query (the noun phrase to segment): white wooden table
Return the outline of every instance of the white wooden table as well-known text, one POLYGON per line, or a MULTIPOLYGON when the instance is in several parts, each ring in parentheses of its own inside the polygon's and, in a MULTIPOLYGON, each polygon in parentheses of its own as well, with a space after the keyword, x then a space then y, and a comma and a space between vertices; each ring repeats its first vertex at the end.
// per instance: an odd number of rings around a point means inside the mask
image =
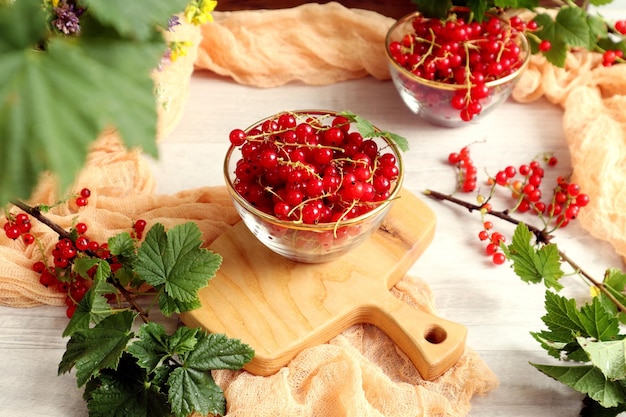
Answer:
MULTIPOLYGON (((478 124, 452 130, 428 125, 407 110, 391 84, 368 78, 319 87, 294 84, 269 90, 248 87, 205 73, 196 73, 193 78, 190 99, 179 126, 160 146, 160 160, 152 163, 160 193, 171 193, 184 189, 222 184, 221 164, 231 128, 248 126, 252 122, 279 111, 309 108, 348 110, 361 115, 380 127, 409 138, 411 149, 404 156, 406 168, 405 187, 417 195, 427 188, 449 193, 454 190, 455 172, 445 161, 447 154, 473 142, 472 155, 479 172, 493 173, 509 164, 518 165, 529 161, 539 152, 554 151, 561 162, 548 175, 560 175, 569 173, 569 159, 561 124, 562 110, 544 101, 528 104, 509 102, 478 124)), ((423 197, 438 215, 437 231, 433 242, 410 271, 426 280, 434 292, 438 315, 465 325, 469 331, 467 344, 478 352, 500 379, 500 386, 486 396, 473 399, 472 417, 531 417, 547 415, 554 417, 577 416, 581 405, 581 396, 535 370, 528 362, 546 363, 550 360, 528 332, 542 329, 544 287, 523 284, 508 266, 494 267, 483 253, 477 234, 481 227, 480 217, 459 208, 423 197)), ((57 376, 57 366, 66 347, 60 335, 67 322, 64 308, 46 307, 19 309, 0 307, 0 416, 80 417, 88 415, 73 375, 57 376)), ((624 268, 624 264, 609 245, 592 238, 574 222, 558 233, 555 242, 584 268, 598 278, 607 267, 624 268)), ((575 278, 566 278, 567 295, 587 297, 587 287, 575 278)), ((509 233, 512 228, 496 223, 499 229, 509 233)))

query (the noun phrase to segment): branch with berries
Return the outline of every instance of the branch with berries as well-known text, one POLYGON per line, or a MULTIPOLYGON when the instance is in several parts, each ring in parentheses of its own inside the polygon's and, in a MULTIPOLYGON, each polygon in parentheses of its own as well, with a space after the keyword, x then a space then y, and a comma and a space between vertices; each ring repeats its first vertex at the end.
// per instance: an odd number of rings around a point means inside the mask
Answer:
MULTIPOLYGON (((541 189, 544 184, 544 169, 556 165, 558 161, 554 155, 547 153, 516 167, 509 165, 486 179, 489 189, 488 195, 477 194, 475 204, 456 196, 426 189, 425 195, 436 200, 455 204, 471 213, 480 213, 483 228, 478 234, 478 240, 486 242, 485 251, 497 266, 509 261, 514 272, 524 282, 545 285, 545 314, 542 318, 546 329, 530 333, 549 355, 566 363, 561 365, 530 364, 546 375, 585 395, 580 416, 615 416, 626 410, 626 365, 623 359, 626 352, 626 334, 620 332, 620 325, 626 323, 626 273, 609 267, 602 279, 594 278, 558 247, 553 241, 558 230, 568 225, 589 202, 589 198, 578 185, 560 176, 546 199, 541 189), (590 287, 591 299, 583 305, 558 293, 564 288, 558 280, 566 274, 562 268, 566 265, 590 287), (516 225, 510 244, 504 234, 493 230, 494 225, 487 217, 516 225), (511 206, 503 210, 495 210, 492 205, 493 198, 503 190, 511 195, 511 206), (519 220, 529 215, 539 219, 541 226, 534 226, 528 219, 519 220)), ((477 187, 477 170, 471 157, 469 146, 448 155, 448 162, 457 170, 457 193, 473 193, 477 187)))
MULTIPOLYGON (((4 228, 6 236, 15 240, 21 239, 24 247, 35 244, 39 246, 40 258, 31 265, 42 285, 65 295, 69 321, 63 333, 69 340, 58 369, 59 373, 75 372, 78 388, 82 387, 90 416, 119 415, 119 410, 124 410, 124 415, 141 415, 186 417, 194 412, 216 415, 225 414, 225 400, 222 390, 213 380, 210 370, 219 369, 239 370, 252 359, 254 352, 249 346, 220 334, 210 334, 203 329, 180 326, 171 334, 166 333, 164 326, 150 319, 152 306, 157 306, 165 317, 198 308, 200 304, 197 291, 209 284, 221 264, 222 257, 204 248, 201 233, 196 224, 191 222, 176 226, 167 231, 162 224, 156 223, 146 230, 146 222, 141 219, 134 221, 129 230, 110 237, 105 243, 89 239, 88 224, 78 221, 67 231, 54 222, 44 214, 53 207, 32 206, 15 199, 13 206, 21 211, 7 210, 4 228), (34 221, 45 223, 58 237, 58 242, 47 252, 37 236, 30 233, 34 221), (141 320, 142 324, 135 326, 135 320, 141 320)), ((57 205, 70 203, 80 207, 88 206, 90 190, 86 188, 57 205)))

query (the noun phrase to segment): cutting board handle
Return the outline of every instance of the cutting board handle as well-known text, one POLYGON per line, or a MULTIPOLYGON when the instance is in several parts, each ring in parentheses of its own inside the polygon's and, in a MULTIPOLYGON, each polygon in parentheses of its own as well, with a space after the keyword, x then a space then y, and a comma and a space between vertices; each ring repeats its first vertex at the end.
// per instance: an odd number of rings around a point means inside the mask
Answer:
POLYGON ((434 380, 454 365, 464 352, 467 330, 464 326, 441 318, 411 306, 394 296, 390 291, 380 292, 380 300, 371 304, 370 314, 366 314, 365 320, 371 324, 385 330, 386 334, 397 344, 413 363, 424 380, 434 380))

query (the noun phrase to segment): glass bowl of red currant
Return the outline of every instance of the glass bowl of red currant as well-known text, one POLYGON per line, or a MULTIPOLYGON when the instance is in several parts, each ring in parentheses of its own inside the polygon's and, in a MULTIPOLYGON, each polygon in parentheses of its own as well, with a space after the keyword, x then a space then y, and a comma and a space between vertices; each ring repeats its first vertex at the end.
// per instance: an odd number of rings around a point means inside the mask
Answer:
POLYGON ((419 12, 412 13, 398 20, 389 30, 386 37, 386 54, 392 80, 402 99, 409 109, 432 124, 448 127, 458 127, 481 119, 509 97, 520 76, 527 66, 531 55, 529 44, 524 33, 528 26, 520 17, 487 16, 480 22, 473 20, 464 8, 454 8, 447 18, 443 19, 425 17, 419 12))
POLYGON ((396 144, 386 136, 361 135, 350 117, 337 112, 316 110, 299 110, 279 113, 255 123, 246 129, 233 129, 230 134, 230 145, 224 161, 224 174, 228 191, 240 216, 247 227, 267 248, 293 261, 308 263, 321 263, 335 260, 362 243, 380 226, 398 195, 402 184, 403 172, 400 152, 396 144))

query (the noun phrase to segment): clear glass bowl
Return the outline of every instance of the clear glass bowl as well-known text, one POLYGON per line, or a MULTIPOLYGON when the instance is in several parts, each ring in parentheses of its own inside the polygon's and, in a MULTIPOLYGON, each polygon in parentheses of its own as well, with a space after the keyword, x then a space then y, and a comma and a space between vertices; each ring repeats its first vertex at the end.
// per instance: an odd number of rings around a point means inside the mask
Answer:
MULTIPOLYGON (((396 158, 399 173, 397 178, 392 184, 389 197, 368 212, 360 216, 332 223, 305 224, 301 222, 281 220, 253 206, 237 192, 234 185, 236 164, 241 157, 240 149, 232 144, 229 148, 224 159, 224 174, 227 188, 238 213, 247 227, 259 241, 272 251, 293 261, 308 263, 320 263, 332 261, 363 243, 372 233, 378 229, 398 196, 403 180, 403 170, 400 152, 395 144, 385 138, 374 138, 378 144, 380 153, 392 153, 396 158)), ((288 113, 303 115, 327 115, 333 118, 338 112, 317 110, 299 110, 288 113)), ((245 132, 259 127, 267 120, 274 119, 279 115, 275 115, 252 124, 245 132)))
MULTIPOLYGON (((465 85, 452 84, 428 80, 417 76, 396 62, 392 56, 389 47, 392 42, 401 40, 403 36, 414 31, 412 21, 421 14, 417 12, 405 16, 397 21, 389 30, 386 36, 386 54, 391 77, 394 84, 406 106, 413 112, 425 120, 435 125, 447 127, 460 127, 470 123, 461 119, 460 111, 453 108, 450 103, 458 90, 467 89, 465 85)), ((517 32, 516 41, 520 48, 523 61, 520 67, 514 72, 502 78, 485 83, 489 90, 488 97, 480 100, 483 110, 470 121, 477 122, 495 109, 509 97, 520 76, 526 68, 530 59, 530 46, 524 34, 517 32)))

